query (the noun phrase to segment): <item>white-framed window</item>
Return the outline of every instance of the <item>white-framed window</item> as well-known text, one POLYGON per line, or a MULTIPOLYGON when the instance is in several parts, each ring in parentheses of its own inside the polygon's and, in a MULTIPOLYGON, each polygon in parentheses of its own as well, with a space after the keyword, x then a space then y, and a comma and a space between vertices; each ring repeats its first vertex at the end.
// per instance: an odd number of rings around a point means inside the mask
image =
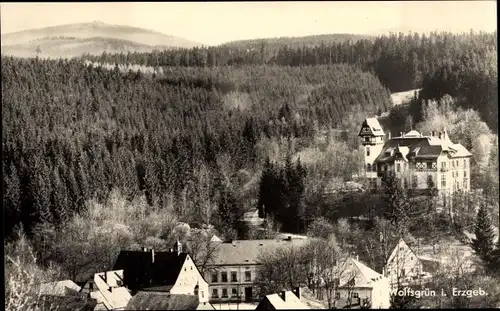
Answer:
POLYGON ((441 176, 441 186, 442 188, 446 188, 446 176, 447 175, 443 174, 441 176))
POLYGON ((335 299, 340 299, 340 293, 338 292, 336 292, 335 297, 335 299))
POLYGON ((369 156, 370 156, 370 147, 366 147, 366 155, 369 156))
POLYGON ((231 292, 231 296, 233 297, 237 297, 238 295, 237 288, 232 288, 231 292))
POLYGON ((217 298, 218 296, 218 290, 219 289, 216 288, 212 289, 212 297, 213 297, 217 298))
POLYGON ((401 171, 401 164, 399 163, 397 164, 396 165, 396 171, 399 172, 401 171))
POLYGON ((222 296, 223 298, 227 298, 228 297, 228 293, 227 288, 223 288, 222 291, 222 296))
POLYGON ((359 294, 357 292, 353 292, 352 294, 352 298, 356 299, 359 298, 359 294))

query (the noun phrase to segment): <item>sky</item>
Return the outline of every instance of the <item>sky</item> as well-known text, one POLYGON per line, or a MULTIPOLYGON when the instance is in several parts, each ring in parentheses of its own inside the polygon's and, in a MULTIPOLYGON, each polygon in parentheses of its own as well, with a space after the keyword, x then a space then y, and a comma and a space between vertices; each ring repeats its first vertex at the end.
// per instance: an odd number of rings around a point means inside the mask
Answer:
POLYGON ((493 31, 497 29, 496 1, 385 1, 294 2, 181 2, 159 3, 136 2, 76 3, 4 3, 0 4, 1 14, 1 34, 29 29, 75 23, 85 23, 96 21, 112 24, 133 26, 152 30, 205 44, 219 44, 228 41, 257 38, 302 36, 318 34, 345 33, 374 35, 390 31, 415 32, 426 32, 436 30, 459 32, 473 30, 493 31))

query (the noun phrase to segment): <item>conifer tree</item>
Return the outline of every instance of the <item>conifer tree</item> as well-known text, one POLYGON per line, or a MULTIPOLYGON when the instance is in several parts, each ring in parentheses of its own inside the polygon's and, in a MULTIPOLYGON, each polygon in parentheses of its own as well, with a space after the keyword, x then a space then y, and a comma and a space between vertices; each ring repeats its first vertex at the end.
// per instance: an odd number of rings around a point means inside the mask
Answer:
POLYGON ((481 204, 478 211, 476 220, 474 234, 475 232, 475 237, 472 241, 472 247, 481 259, 485 261, 488 261, 494 247, 494 232, 491 224, 491 220, 486 209, 485 204, 481 204))

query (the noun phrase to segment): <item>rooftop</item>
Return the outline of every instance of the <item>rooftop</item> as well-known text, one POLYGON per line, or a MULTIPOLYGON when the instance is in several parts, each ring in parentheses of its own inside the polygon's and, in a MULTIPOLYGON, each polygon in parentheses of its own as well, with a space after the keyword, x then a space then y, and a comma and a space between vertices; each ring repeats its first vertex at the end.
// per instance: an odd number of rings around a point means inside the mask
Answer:
POLYGON ((128 286, 131 290, 137 290, 150 287, 170 285, 174 285, 180 273, 184 263, 188 257, 188 253, 168 252, 155 252, 153 249, 148 251, 121 251, 115 263, 114 268, 116 270, 120 269, 124 270, 123 276, 124 281, 124 285, 128 286))
POLYGON ((283 292, 285 300, 283 300, 282 294, 275 294, 267 295, 266 298, 269 302, 274 308, 276 310, 302 309, 311 309, 307 305, 302 302, 294 293, 290 291, 283 292))
POLYGON ((296 239, 292 238, 290 239, 275 239, 253 240, 237 240, 230 242, 219 244, 217 255, 214 262, 217 265, 246 264, 257 264, 260 255, 264 252, 270 252, 278 248, 285 247, 300 247, 306 244, 308 240, 306 239, 296 239))

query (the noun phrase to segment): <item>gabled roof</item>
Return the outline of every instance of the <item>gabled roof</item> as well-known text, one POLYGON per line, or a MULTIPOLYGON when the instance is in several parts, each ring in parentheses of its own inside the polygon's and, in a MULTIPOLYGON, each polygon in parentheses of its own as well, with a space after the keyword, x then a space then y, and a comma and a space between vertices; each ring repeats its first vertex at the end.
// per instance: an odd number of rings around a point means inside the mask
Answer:
POLYGON ((376 118, 367 118, 363 123, 360 131, 358 135, 359 137, 364 127, 369 127, 371 131, 371 133, 375 136, 385 136, 385 134, 379 122, 376 118))
POLYGON ((93 281, 98 290, 90 293, 92 299, 93 297, 96 301, 103 304, 109 310, 113 309, 124 308, 132 297, 130 293, 121 283, 123 274, 123 270, 118 271, 111 271, 98 273, 94 275, 93 281))
POLYGON ((400 238, 397 243, 393 248, 390 254, 387 259, 387 264, 390 264, 391 260, 399 253, 400 249, 400 247, 404 247, 406 250, 407 251, 411 252, 414 256, 414 258, 418 258, 417 255, 412 249, 404 240, 403 238, 400 238))
POLYGON ((173 294, 162 292, 145 292, 141 291, 132 297, 125 309, 126 310, 196 310, 200 304, 198 295, 187 295, 173 294))
POLYGON ((170 285, 174 285, 181 271, 183 265, 188 257, 188 253, 166 252, 154 252, 154 263, 153 260, 153 255, 151 251, 121 251, 114 265, 114 269, 124 269, 124 283, 130 290, 138 290, 149 287, 170 285))
POLYGON ((274 294, 268 295, 263 299, 267 299, 270 305, 276 310, 302 309, 311 309, 301 301, 294 293, 290 291, 285 291, 285 300, 283 300, 280 294, 274 294))
POLYGON ((384 279, 383 275, 375 271, 354 258, 349 258, 341 264, 340 268, 342 269, 340 273, 340 287, 345 287, 352 278, 356 281, 354 287, 371 288, 377 282, 384 279))
POLYGON ((236 240, 231 242, 219 243, 216 257, 214 261, 214 265, 248 264, 257 264, 260 256, 262 253, 274 251, 275 249, 283 247, 301 247, 307 243, 307 239, 265 239, 263 240, 236 240))

